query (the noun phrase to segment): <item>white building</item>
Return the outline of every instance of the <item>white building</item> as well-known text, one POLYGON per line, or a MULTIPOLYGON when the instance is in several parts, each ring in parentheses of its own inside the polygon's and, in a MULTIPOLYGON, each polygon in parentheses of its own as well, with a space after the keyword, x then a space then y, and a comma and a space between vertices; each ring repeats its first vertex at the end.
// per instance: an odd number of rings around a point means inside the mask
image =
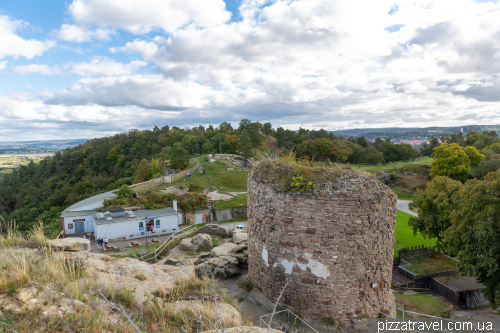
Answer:
POLYGON ((112 199, 117 197, 113 192, 108 192, 83 200, 69 207, 61 213, 62 223, 62 228, 66 235, 93 232, 96 238, 103 237, 110 239, 130 239, 144 237, 147 227, 153 225, 153 234, 148 231, 148 235, 157 235, 168 234, 179 230, 179 226, 182 222, 182 215, 177 212, 176 202, 174 200, 174 208, 166 208, 154 210, 139 210, 131 212, 127 212, 123 209, 103 210, 100 214, 97 210, 102 207, 104 199, 112 199))

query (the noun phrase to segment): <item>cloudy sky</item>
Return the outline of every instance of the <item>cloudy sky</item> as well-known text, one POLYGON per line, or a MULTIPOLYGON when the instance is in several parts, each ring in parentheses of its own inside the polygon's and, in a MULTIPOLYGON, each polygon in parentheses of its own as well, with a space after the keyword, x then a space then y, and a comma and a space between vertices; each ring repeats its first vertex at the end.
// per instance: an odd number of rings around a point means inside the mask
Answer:
POLYGON ((0 0, 0 141, 102 137, 133 128, 218 124, 225 121, 236 124, 243 117, 293 129, 300 127, 333 129, 395 126, 404 127, 443 126, 473 124, 500 124, 500 5, 499 1, 449 0, 428 1, 362 0, 337 1, 331 0, 86 0, 52 1, 0 0))

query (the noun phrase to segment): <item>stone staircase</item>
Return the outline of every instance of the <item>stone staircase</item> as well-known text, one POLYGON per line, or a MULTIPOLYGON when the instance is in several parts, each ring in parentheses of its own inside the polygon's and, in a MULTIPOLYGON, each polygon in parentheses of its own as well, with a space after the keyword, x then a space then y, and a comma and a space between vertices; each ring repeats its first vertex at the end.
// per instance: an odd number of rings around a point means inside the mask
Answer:
POLYGON ((213 201, 215 200, 209 199, 208 207, 209 209, 212 213, 212 219, 211 217, 212 223, 218 223, 215 208, 214 210, 213 201))

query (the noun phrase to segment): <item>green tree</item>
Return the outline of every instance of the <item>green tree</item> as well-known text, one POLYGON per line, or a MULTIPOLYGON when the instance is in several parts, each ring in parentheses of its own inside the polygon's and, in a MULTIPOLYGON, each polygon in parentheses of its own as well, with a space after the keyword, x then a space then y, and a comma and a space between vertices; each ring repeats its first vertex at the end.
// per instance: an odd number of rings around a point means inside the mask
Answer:
POLYGON ((442 143, 441 146, 434 148, 434 159, 431 165, 431 177, 440 176, 445 176, 464 182, 468 179, 468 166, 475 167, 484 156, 485 155, 480 154, 475 147, 469 146, 464 148, 459 146, 457 143, 442 143))
POLYGON ((410 217, 408 224, 412 227, 414 234, 420 233, 426 239, 437 238, 437 246, 445 251, 448 249, 444 239, 444 232, 451 226, 451 220, 450 216, 459 198, 460 193, 463 189, 463 184, 459 181, 443 176, 436 176, 427 186, 425 192, 417 190, 413 200, 408 206, 412 209, 418 209, 418 217, 410 217))
POLYGON ((256 147, 259 147, 262 143, 262 136, 260 132, 260 123, 256 122, 253 122, 249 127, 248 134, 252 143, 254 150, 254 154, 256 154, 256 147))
POLYGON ((445 239, 449 246, 450 250, 457 254, 457 258, 460 262, 458 268, 459 273, 463 275, 475 276, 478 282, 485 285, 484 295, 489 299, 493 309, 497 308, 500 301, 500 202, 499 198, 500 188, 500 171, 486 175, 485 181, 473 179, 466 182, 461 196, 451 217, 452 225, 445 233, 445 239))
POLYGON ((184 149, 180 143, 175 143, 172 150, 170 160, 170 167, 173 169, 181 169, 185 168, 188 164, 188 152, 184 149))
POLYGON ((114 193, 116 194, 118 198, 130 198, 135 196, 135 194, 133 190, 128 186, 124 184, 117 190, 112 193, 114 193))
POLYGON ((240 152, 243 157, 247 159, 251 157, 252 155, 252 144, 249 136, 246 130, 244 129, 243 129, 240 135, 239 142, 239 146, 240 152))
POLYGON ((353 151, 346 141, 341 139, 334 139, 333 142, 332 155, 334 159, 334 160, 343 162, 347 161, 349 157, 353 152, 353 151))
MULTIPOLYGON (((314 150, 315 150, 317 154, 317 158, 324 160, 332 155, 333 149, 334 149, 333 144, 331 140, 327 138, 319 138, 314 140, 314 150)), ((312 155, 310 154, 303 154, 306 155, 312 155)))

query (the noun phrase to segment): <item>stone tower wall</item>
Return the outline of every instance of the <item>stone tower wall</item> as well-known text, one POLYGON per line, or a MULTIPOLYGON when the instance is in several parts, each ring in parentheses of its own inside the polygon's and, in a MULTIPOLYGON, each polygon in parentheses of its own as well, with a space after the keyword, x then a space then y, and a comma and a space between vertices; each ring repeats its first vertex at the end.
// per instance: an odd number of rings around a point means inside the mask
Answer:
POLYGON ((349 170, 340 172, 329 182, 316 186, 317 190, 311 193, 287 192, 280 191, 267 180, 258 175, 254 169, 248 176, 248 195, 249 277, 254 284, 254 289, 274 303, 287 280, 290 281, 280 302, 293 312, 315 319, 331 317, 344 321, 366 315, 374 317, 379 314, 372 310, 390 310, 376 301, 394 305, 394 298, 390 290, 393 256, 394 232, 397 202, 396 197, 389 188, 370 175, 357 173, 349 170))

